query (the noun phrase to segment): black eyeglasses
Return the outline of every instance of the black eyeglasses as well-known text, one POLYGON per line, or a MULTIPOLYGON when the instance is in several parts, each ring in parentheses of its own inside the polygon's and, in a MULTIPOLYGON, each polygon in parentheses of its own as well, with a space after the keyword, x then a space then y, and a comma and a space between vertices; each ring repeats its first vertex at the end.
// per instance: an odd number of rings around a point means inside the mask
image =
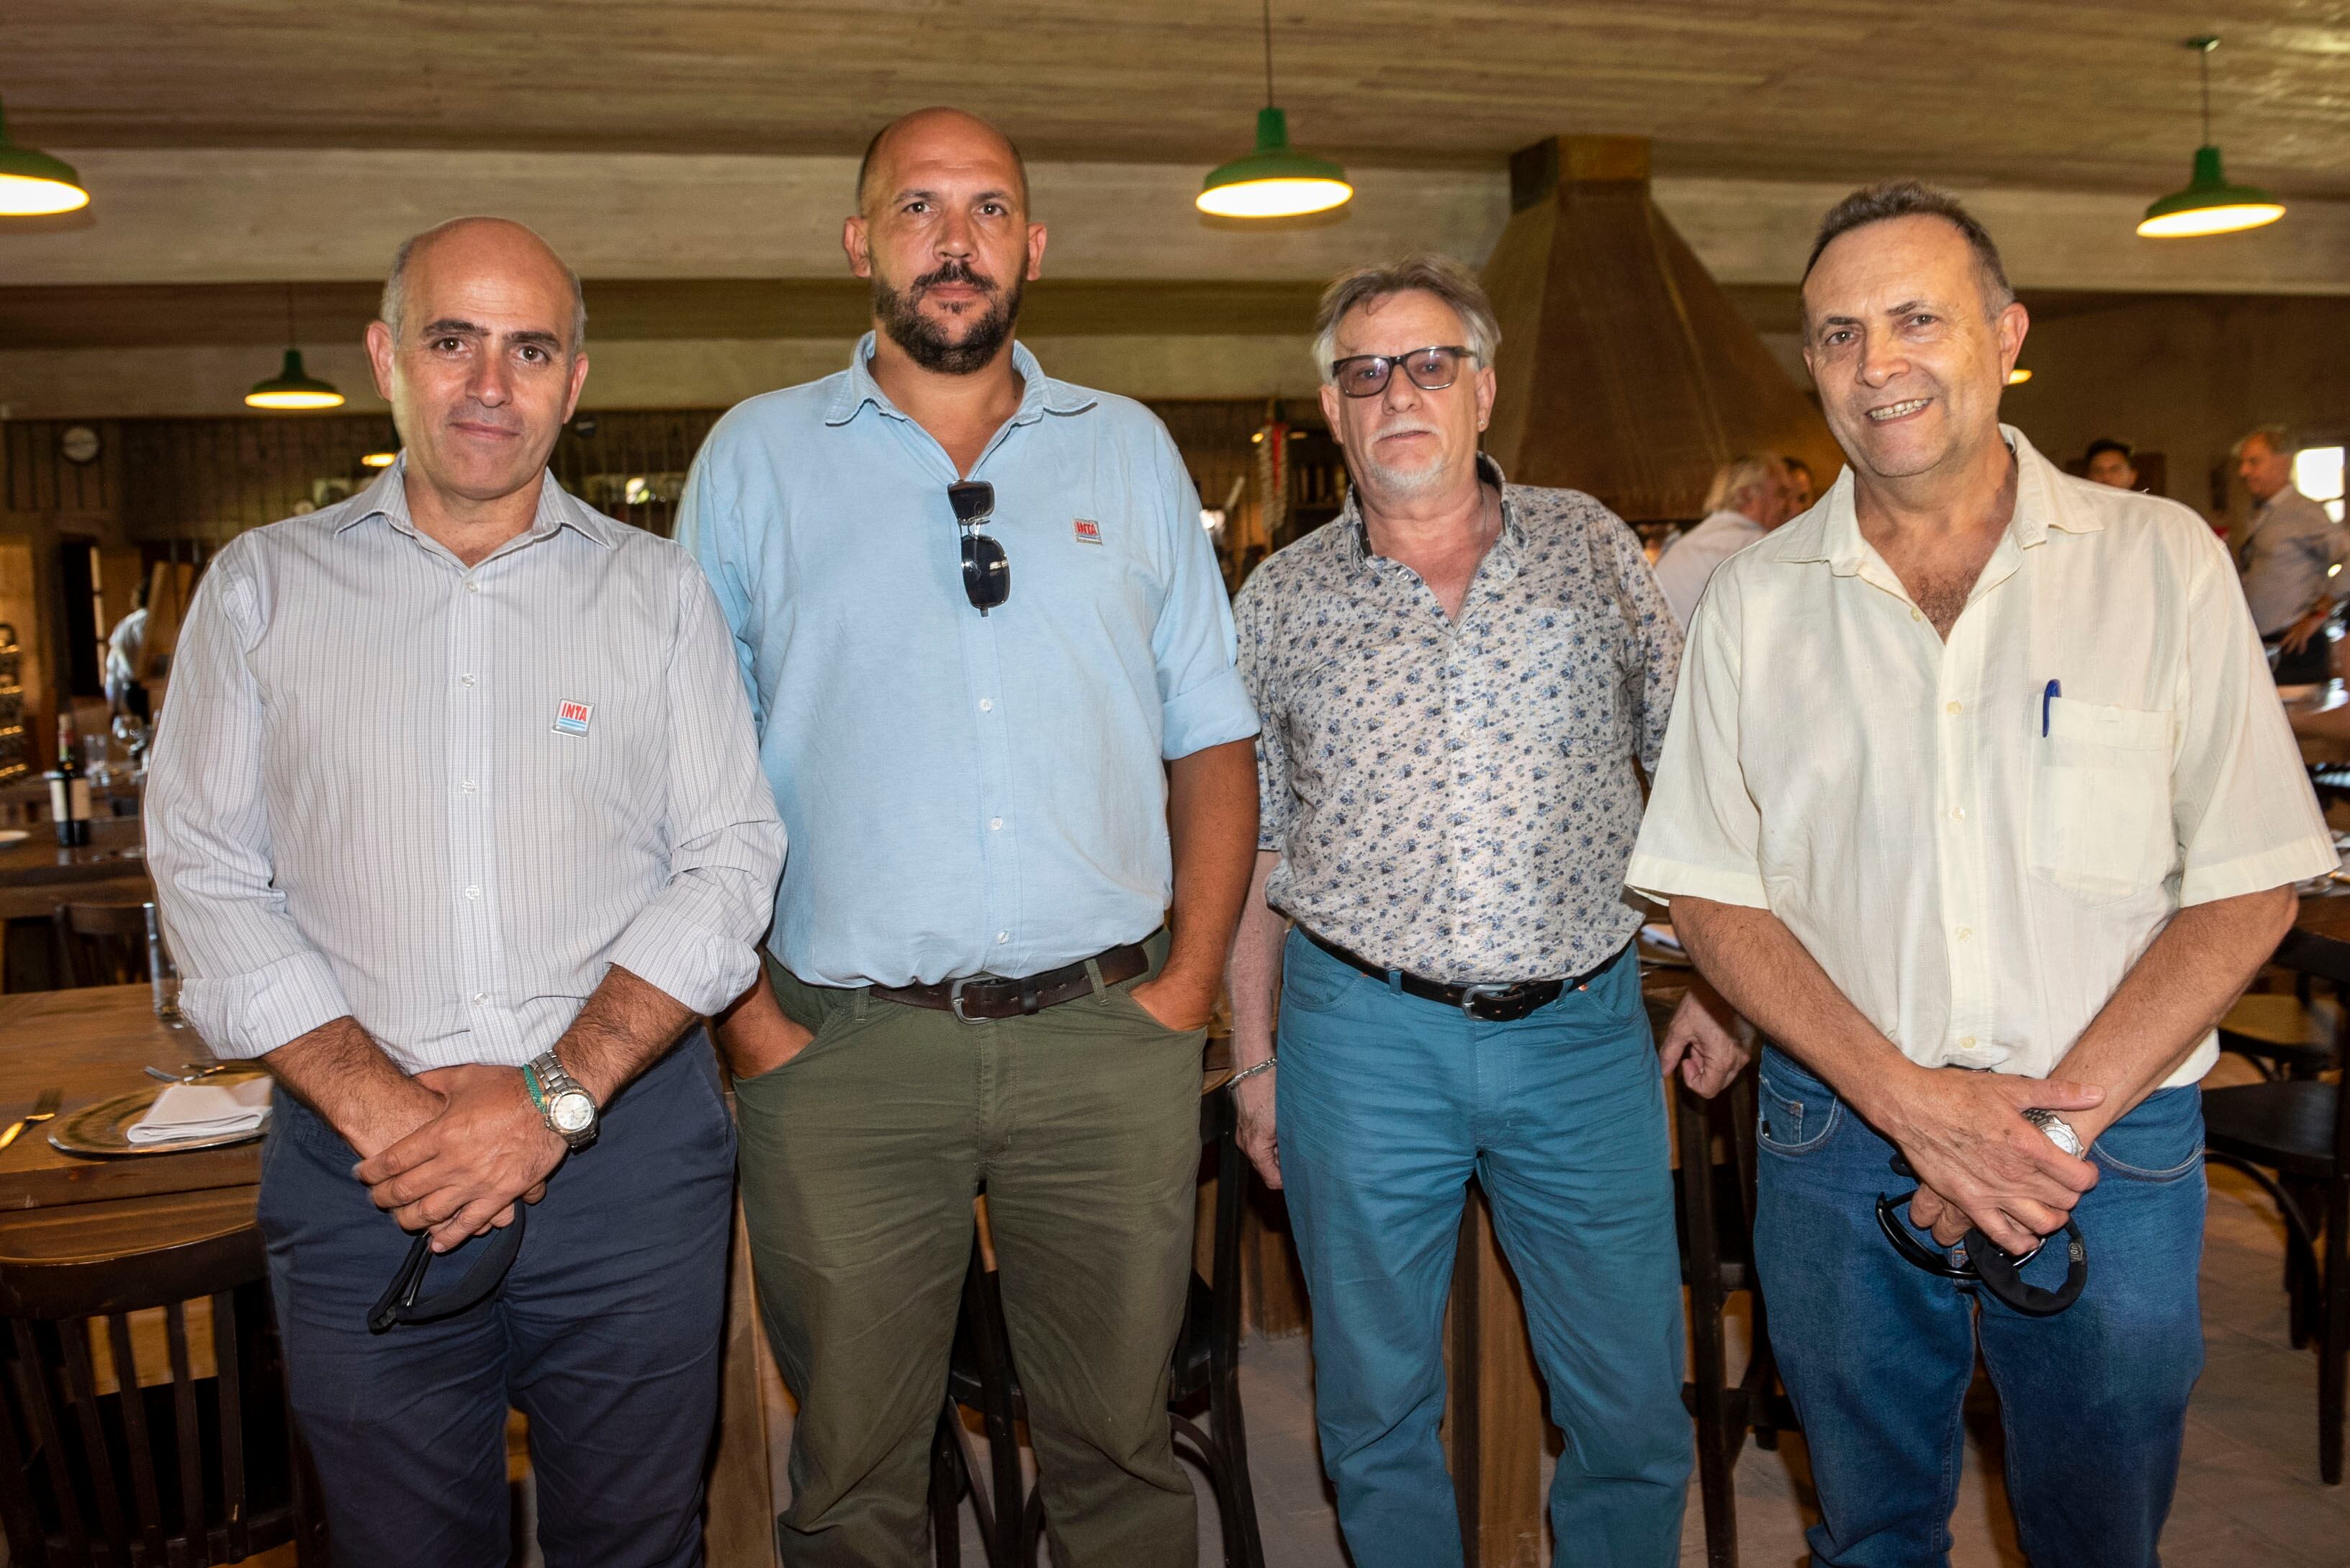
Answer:
POLYGON ((947 493, 961 532, 960 557, 967 601, 983 616, 1008 600, 1011 585, 1008 559, 999 540, 974 531, 992 517, 995 495, 991 483, 966 481, 951 484, 947 493))
POLYGON ((1333 383, 1346 397, 1365 398, 1378 395, 1388 388, 1393 369, 1400 365, 1413 386, 1429 392, 1449 389, 1457 379, 1462 360, 1477 358, 1473 350, 1462 346, 1431 346, 1397 356, 1364 355, 1348 357, 1332 362, 1333 383))

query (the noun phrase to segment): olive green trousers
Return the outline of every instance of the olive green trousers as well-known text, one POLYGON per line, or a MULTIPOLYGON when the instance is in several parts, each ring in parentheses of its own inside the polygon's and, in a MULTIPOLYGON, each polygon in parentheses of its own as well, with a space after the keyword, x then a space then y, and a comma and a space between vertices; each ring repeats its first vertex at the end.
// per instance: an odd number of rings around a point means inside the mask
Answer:
MULTIPOLYGON (((950 1348, 972 1241, 974 1194, 983 1187, 1008 1325, 1039 1466, 1055 1568, 1192 1568, 1197 1519, 1188 1480, 1171 1450, 1165 1406, 1169 1365, 1190 1282, 1202 1033, 1168 1031, 1118 985, 1029 1017, 975 1023, 848 990, 807 986, 770 960, 767 967, 783 1009, 816 1038, 785 1065, 737 1084, 742 1191, 764 1324, 798 1411, 788 1469, 794 1494, 776 1528, 784 1568, 915 1568, 928 1562, 928 1450, 944 1399, 950 1348)), ((1151 941, 1152 973, 1165 959, 1164 933, 1151 941)))

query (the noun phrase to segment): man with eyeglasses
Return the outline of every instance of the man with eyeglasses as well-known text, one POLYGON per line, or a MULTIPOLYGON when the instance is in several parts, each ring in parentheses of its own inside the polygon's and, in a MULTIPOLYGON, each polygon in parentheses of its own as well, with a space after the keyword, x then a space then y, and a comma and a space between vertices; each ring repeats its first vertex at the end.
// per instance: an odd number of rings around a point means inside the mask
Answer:
POLYGON ((1069 1568, 1168 1568, 1194 1562, 1195 1505, 1170 1447, 1165 1387, 1190 1277, 1201 1054, 1255 842, 1254 716, 1235 671, 1231 616, 1193 487, 1164 427, 1137 403, 1053 380, 1013 337, 1022 291, 1045 251, 1017 151, 990 125, 949 109, 895 120, 869 146, 844 240, 852 272, 871 280, 874 326, 842 374, 753 400, 722 420, 692 469, 681 521, 733 626, 771 781, 792 841, 762 982, 721 1021, 719 1038, 736 1073, 744 1199, 767 1328, 798 1407, 779 1552, 788 1568, 926 1562, 928 1466, 982 1185, 1056 1563, 1069 1568))
MULTIPOLYGON (((1473 275, 1451 260, 1419 258, 1345 274, 1324 295, 1315 350, 1326 417, 1346 453, 1353 488, 1337 519, 1267 559, 1239 596, 1242 670, 1261 713, 1258 867, 1232 959, 1236 1064, 1243 1141, 1268 1185, 1284 1187, 1313 1303, 1317 1426, 1346 1538, 1358 1568, 1458 1568, 1463 1543, 1438 1430, 1446 1407, 1441 1330, 1468 1180, 1477 1177, 1520 1282, 1554 1421, 1568 1434, 1548 1504, 1557 1560, 1657 1567, 1676 1563, 1692 1441, 1680 1399, 1682 1318, 1662 1093, 1631 944, 1642 918, 1621 887, 1642 808, 1637 763, 1653 767, 1662 743, 1682 639, 1629 527, 1587 494, 1511 485, 1478 448, 1495 398, 1495 317, 1473 275)), ((1674 1021, 1664 1053, 1702 1093, 1717 1092, 1743 1061, 1737 1041, 1694 1007, 1674 1021)))

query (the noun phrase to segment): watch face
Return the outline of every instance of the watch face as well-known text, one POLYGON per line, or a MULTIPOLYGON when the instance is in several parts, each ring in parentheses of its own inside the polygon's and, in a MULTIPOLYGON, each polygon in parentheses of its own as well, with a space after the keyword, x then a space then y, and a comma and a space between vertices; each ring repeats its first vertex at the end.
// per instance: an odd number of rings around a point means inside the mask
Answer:
POLYGON ((556 1129, 567 1136, 586 1130, 595 1120, 595 1108, 591 1098, 583 1092, 574 1091, 556 1096, 551 1106, 551 1116, 556 1129))

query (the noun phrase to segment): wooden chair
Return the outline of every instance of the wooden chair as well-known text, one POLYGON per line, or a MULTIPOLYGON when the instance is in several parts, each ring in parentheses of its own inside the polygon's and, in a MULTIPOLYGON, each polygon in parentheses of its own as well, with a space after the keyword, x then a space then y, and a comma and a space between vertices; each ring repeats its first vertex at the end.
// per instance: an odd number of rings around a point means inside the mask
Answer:
MULTIPOLYGON (((2287 1226, 2287 1275, 2294 1344, 2319 1341, 2318 1441, 2321 1480, 2338 1485, 2343 1478, 2345 1365, 2350 1363, 2350 1073, 2328 1082, 2312 1078, 2286 1079, 2203 1090, 2207 1159, 2248 1175, 2275 1200, 2287 1226)), ((2295 930, 2279 946, 2277 963, 2342 985, 2350 984, 2350 947, 2295 930)))
MULTIPOLYGON (((1231 1568, 1266 1568, 1247 1459, 1244 1419, 1237 1379, 1242 1313, 1240 1256, 1242 1220, 1249 1168, 1237 1142, 1233 1098, 1229 1089, 1218 1089, 1201 1099, 1201 1137, 1211 1152, 1217 1182, 1211 1250, 1213 1282, 1194 1272, 1171 1363, 1168 1414, 1178 1445, 1206 1474, 1217 1501, 1225 1563, 1231 1568), (1192 1417, 1204 1409, 1210 1422, 1204 1431, 1192 1417)), ((1045 1522, 1041 1491, 1023 1488, 1016 1426, 1026 1419, 997 1282, 975 1240, 950 1372, 948 1396, 933 1444, 931 1501, 935 1561, 942 1568, 961 1562, 957 1502, 966 1491, 972 1496, 991 1568, 1027 1568, 1035 1562, 1045 1522), (980 1411, 990 1442, 990 1486, 978 1488, 962 1439, 960 1409, 980 1411)))
POLYGON ((144 904, 63 903, 55 907, 51 917, 64 987, 70 989, 140 982, 149 978, 144 904))
POLYGON ((1677 1164, 1674 1175, 1682 1279, 1689 1293, 1692 1376, 1683 1388, 1683 1402, 1696 1420, 1698 1465, 1709 1568, 1737 1568, 1738 1557, 1733 1472, 1735 1462, 1750 1431, 1760 1449, 1775 1449, 1779 1431, 1795 1428, 1792 1407, 1780 1388, 1768 1335, 1766 1311, 1753 1263, 1752 1236, 1756 1190, 1758 1075, 1752 1064, 1727 1088, 1709 1102, 1675 1079, 1671 1086, 1677 1164), (1724 1314, 1730 1297, 1741 1291, 1750 1294, 1752 1349, 1744 1374, 1734 1386, 1728 1381, 1724 1314))
POLYGON ((2314 996, 2309 975, 2303 974, 2289 992, 2249 992, 2233 1005, 2217 1026, 2220 1049, 2243 1056, 2265 1079, 2314 1077, 2339 1062, 2342 1008, 2337 998, 2314 996))
POLYGON ((304 1568, 327 1563, 323 1526, 309 1504, 314 1492, 284 1397, 283 1359, 269 1305, 264 1251, 246 1189, 155 1200, 101 1202, 35 1211, 0 1224, 0 1312, 9 1330, 0 1377, 0 1512, 14 1568, 198 1568, 235 1562, 291 1541, 304 1568), (134 1343, 160 1308, 171 1378, 143 1386, 134 1343), (209 1311, 211 1372, 203 1376, 202 1342, 190 1334, 191 1307, 209 1311))

